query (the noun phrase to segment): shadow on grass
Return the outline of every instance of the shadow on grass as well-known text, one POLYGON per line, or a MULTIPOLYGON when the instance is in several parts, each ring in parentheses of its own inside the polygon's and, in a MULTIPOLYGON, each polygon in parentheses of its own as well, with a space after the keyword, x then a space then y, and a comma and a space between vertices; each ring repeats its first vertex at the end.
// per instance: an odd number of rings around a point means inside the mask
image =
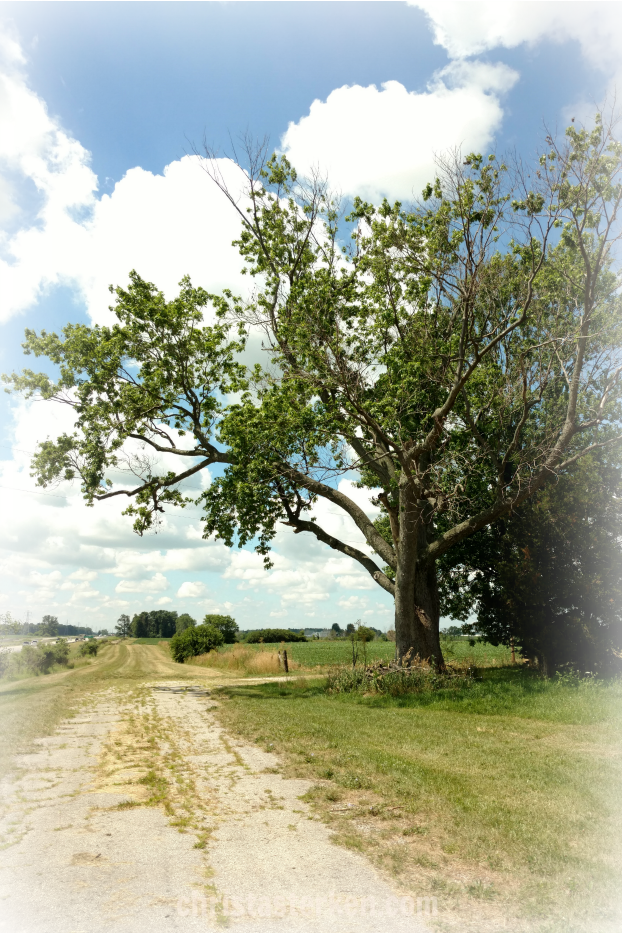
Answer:
POLYGON ((310 682, 303 679, 299 679, 289 682, 267 682, 263 684, 227 686, 220 687, 213 692, 228 698, 237 697, 258 700, 287 699, 307 699, 312 697, 327 696, 325 690, 325 683, 323 679, 310 682))

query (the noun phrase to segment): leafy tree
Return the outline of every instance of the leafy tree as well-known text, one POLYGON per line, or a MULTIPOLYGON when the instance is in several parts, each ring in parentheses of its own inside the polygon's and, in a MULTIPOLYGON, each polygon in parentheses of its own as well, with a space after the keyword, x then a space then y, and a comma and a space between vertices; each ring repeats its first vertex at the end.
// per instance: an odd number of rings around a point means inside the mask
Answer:
POLYGON ((126 614, 121 614, 116 624, 115 629, 116 634, 122 637, 127 637, 131 632, 131 626, 132 624, 128 615, 126 614))
POLYGON ((44 615, 42 621, 39 634, 46 636, 55 637, 59 635, 59 625, 57 617, 49 615, 44 615))
POLYGON ((176 632, 177 611, 158 610, 150 612, 150 625, 153 632, 153 637, 171 638, 176 632))
POLYGON ((353 623, 348 623, 346 627, 346 633, 348 636, 353 635, 356 631, 356 629, 353 623))
POLYGON ((239 627, 233 618, 227 615, 207 614, 203 620, 203 625, 211 625, 218 629, 223 635, 225 644, 232 644, 236 642, 237 635, 239 627))
POLYGON ((224 638, 221 632, 213 626, 207 625, 201 625, 194 627, 189 627, 177 634, 171 639, 170 646, 171 655, 174 661, 182 663, 189 658, 208 652, 221 646, 224 642, 224 638))
POLYGON ((286 159, 250 153, 247 211, 227 190, 214 160, 205 166, 241 215, 240 253, 257 287, 248 304, 226 292, 215 297, 183 280, 179 296, 171 302, 133 271, 128 289, 115 289, 117 324, 111 327, 66 326, 62 335, 26 331, 25 352, 46 356, 59 367, 59 380, 28 370, 8 378, 15 389, 72 404, 77 414, 77 432, 41 444, 33 463, 40 485, 79 476, 87 502, 124 495, 138 534, 155 525, 164 507, 186 505, 181 482, 216 463, 224 467, 198 499, 204 509, 204 533, 241 546, 253 541, 267 563, 278 522, 309 535, 359 563, 394 600, 397 654, 414 653, 441 663, 437 561, 467 538, 513 513, 548 482, 567 472, 585 453, 620 445, 620 354, 621 304, 612 256, 619 231, 622 147, 599 113, 593 130, 571 125, 562 141, 547 136, 547 149, 533 166, 509 168, 492 154, 440 162, 438 175, 412 207, 354 201, 352 248, 344 249, 338 239, 339 207, 321 179, 301 180, 286 159), (335 537, 308 515, 319 497, 349 515, 366 542, 361 548, 335 537), (114 480, 128 458, 122 447, 129 438, 151 451, 181 458, 179 472, 159 470, 150 455, 128 457, 132 478, 125 487, 114 480), (353 469, 383 512, 375 523, 337 482, 353 469), (236 357, 251 330, 263 332, 268 364, 249 372, 236 357), (203 324, 208 305, 216 312, 216 324, 203 324))
POLYGON ((131 627, 131 632, 134 637, 169 638, 175 634, 176 629, 177 613, 174 611, 162 610, 156 610, 148 612, 143 612, 134 616, 131 627))
POLYGON ((477 628, 492 644, 515 644, 526 657, 536 659, 544 672, 549 674, 567 663, 582 670, 607 672, 620 667, 622 652, 622 543, 620 539, 622 508, 620 471, 590 455, 580 462, 572 474, 560 478, 556 485, 547 485, 511 517, 477 534, 446 558, 454 560, 442 577, 444 606, 453 616, 465 618, 474 610, 477 614, 477 628))
POLYGON ((177 618, 175 630, 177 634, 181 633, 186 629, 190 627, 195 627, 197 623, 195 619, 191 617, 188 613, 184 613, 177 618))
POLYGON ((37 646, 24 645, 19 656, 18 664, 24 666, 34 674, 45 674, 49 673, 54 664, 67 665, 69 657, 69 649, 67 643, 64 641, 58 644, 45 644, 37 646))
POLYGON ((4 637, 17 634, 23 631, 24 625, 18 620, 13 619, 11 613, 7 611, 7 612, 0 614, 0 634, 4 637))
POLYGON ((131 625, 131 635, 136 638, 150 637, 149 613, 143 611, 142 613, 134 615, 131 625))
POLYGON ((366 642, 373 641, 376 636, 376 633, 374 629, 361 625, 356 632, 357 637, 359 641, 366 642))
POLYGON ((342 635, 343 631, 338 623, 333 623, 333 624, 331 628, 337 637, 342 635))

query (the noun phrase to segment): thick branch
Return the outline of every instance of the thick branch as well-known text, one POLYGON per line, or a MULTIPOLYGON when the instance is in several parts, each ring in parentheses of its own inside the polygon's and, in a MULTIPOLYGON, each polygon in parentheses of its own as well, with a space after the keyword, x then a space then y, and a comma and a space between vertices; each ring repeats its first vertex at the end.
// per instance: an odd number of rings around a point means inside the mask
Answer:
POLYGON ((213 445, 209 444, 205 445, 201 448, 193 450, 185 450, 174 447, 165 447, 158 444, 147 436, 130 433, 126 436, 148 444, 157 451, 163 453, 170 453, 179 456, 195 457, 203 455, 207 453, 210 459, 209 463, 231 463, 231 458, 225 453, 220 452, 213 445))
POLYGON ((334 503, 351 517, 364 536, 367 542, 392 569, 396 569, 397 561, 395 551, 380 534, 365 513, 356 503, 343 493, 300 472, 286 464, 282 470, 283 475, 287 477, 297 485, 334 503))
POLYGON ((294 528, 295 534, 305 531, 313 533, 318 539, 332 548, 354 559, 366 569, 374 581, 394 597, 396 588, 393 583, 386 575, 369 557, 359 550, 339 540, 326 532, 314 522, 306 520, 297 519, 291 516, 289 521, 282 523, 294 528))
POLYGON ((122 495, 132 497, 146 489, 152 488, 157 489, 170 487, 187 478, 195 474, 215 461, 210 458, 202 461, 184 472, 166 480, 161 480, 156 477, 135 488, 129 490, 124 489, 94 496, 96 500, 103 500, 122 495))

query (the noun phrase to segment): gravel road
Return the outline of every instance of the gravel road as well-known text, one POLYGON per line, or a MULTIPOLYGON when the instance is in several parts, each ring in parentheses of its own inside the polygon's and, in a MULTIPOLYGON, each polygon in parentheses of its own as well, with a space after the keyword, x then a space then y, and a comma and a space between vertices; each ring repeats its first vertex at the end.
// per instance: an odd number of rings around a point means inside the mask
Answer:
POLYGON ((214 716, 208 687, 219 680, 211 671, 177 683, 157 678, 171 673, 171 662, 147 646, 134 646, 129 663, 133 670, 155 668, 153 683, 109 688, 18 761, 19 768, 0 787, 3 806, 0 828, 4 848, 0 855, 0 932, 5 933, 183 933, 226 926, 237 933, 394 933, 423 933, 427 928, 424 916, 431 903, 401 896, 363 857, 333 844, 330 831, 299 798, 310 788, 309 782, 282 778, 278 758, 223 732, 214 716))

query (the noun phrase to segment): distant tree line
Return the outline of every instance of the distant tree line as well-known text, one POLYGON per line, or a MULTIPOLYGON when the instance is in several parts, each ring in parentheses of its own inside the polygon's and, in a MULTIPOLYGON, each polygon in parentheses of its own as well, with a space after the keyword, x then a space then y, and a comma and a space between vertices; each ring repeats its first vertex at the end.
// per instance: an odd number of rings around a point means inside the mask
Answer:
POLYGON ((295 631, 288 629, 270 629, 261 629, 245 632, 242 639, 247 643, 251 644, 260 643, 301 642, 308 641, 303 632, 295 631))
POLYGON ((6 635, 37 635, 41 637, 64 637, 82 635, 107 634, 107 630, 100 630, 96 632, 90 627, 58 623, 58 617, 50 615, 44 615, 40 623, 24 622, 12 618, 11 614, 8 612, 0 615, 0 634, 6 635))
MULTIPOLYGON (((166 639, 171 638, 197 626, 197 621, 187 613, 179 615, 175 610, 154 610, 135 614, 131 620, 127 614, 122 614, 118 619, 115 630, 120 637, 151 638, 159 638, 166 639)), ((222 634, 224 643, 232 643, 236 641, 239 626, 231 616, 215 614, 206 614, 200 626, 208 626, 215 627, 222 634)))

